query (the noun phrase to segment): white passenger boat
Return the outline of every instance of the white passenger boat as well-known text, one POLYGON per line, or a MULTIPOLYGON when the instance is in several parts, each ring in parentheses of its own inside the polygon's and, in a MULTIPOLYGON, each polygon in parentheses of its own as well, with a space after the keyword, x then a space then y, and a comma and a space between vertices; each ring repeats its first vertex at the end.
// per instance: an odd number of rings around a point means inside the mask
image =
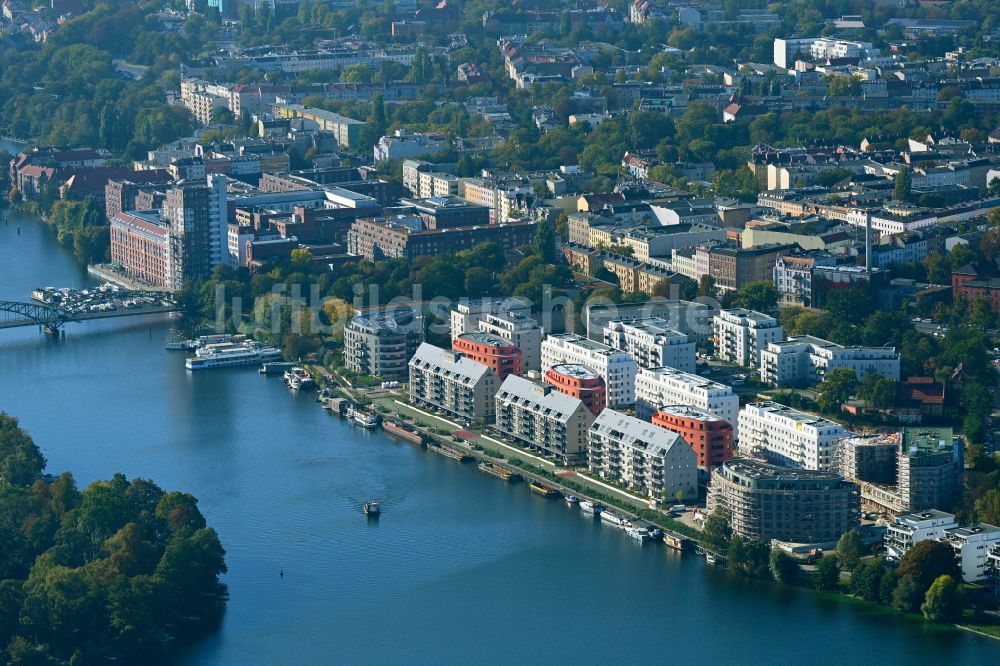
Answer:
POLYGON ((601 512, 600 516, 601 520, 619 528, 624 528, 628 526, 628 522, 625 518, 606 510, 601 512))
POLYGON ((649 532, 645 529, 634 527, 627 527, 626 531, 629 537, 643 543, 650 541, 652 537, 649 532))
POLYGON ((244 344, 221 344, 213 345, 197 350, 195 357, 188 358, 185 363, 185 367, 189 370, 197 370, 226 367, 233 367, 249 365, 258 365, 264 362, 280 359, 281 351, 275 348, 255 343, 246 343, 244 344))

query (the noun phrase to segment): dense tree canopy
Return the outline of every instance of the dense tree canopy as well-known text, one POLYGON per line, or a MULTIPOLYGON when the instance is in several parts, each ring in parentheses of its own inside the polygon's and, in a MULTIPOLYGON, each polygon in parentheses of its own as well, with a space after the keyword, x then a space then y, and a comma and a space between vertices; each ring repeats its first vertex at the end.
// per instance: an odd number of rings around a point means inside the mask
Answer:
POLYGON ((193 496, 177 492, 165 492, 150 480, 125 478, 121 473, 106 481, 95 481, 80 492, 69 472, 57 477, 42 476, 45 462, 37 447, 14 418, 0 412, 0 643, 14 663, 92 663, 112 658, 131 658, 160 649, 166 636, 203 630, 220 618, 226 593, 218 578, 226 569, 223 549, 214 530, 208 527, 193 496))

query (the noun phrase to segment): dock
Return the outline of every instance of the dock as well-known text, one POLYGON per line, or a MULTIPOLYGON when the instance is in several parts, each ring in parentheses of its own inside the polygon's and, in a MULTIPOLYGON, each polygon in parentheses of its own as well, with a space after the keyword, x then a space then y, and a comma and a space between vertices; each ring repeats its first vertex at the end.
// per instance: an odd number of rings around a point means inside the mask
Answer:
POLYGON ((427 449, 429 451, 460 462, 469 462, 475 459, 471 454, 455 448, 438 444, 428 444, 427 449))

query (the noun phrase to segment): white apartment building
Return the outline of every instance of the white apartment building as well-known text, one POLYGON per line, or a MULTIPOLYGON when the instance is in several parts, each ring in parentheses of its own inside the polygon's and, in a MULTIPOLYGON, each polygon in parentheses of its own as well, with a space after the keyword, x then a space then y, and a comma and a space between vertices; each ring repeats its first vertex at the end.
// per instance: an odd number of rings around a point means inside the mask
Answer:
POLYGON ((774 40, 774 64, 780 67, 788 69, 793 68, 796 54, 800 52, 814 61, 823 61, 850 58, 859 58, 863 60, 867 58, 878 56, 880 52, 872 43, 837 39, 825 37, 812 37, 810 38, 782 39, 778 38, 774 40))
POLYGON ((939 540, 949 544, 954 548, 956 556, 959 562, 962 578, 965 582, 970 583, 982 581, 986 577, 987 571, 988 554, 992 547, 1000 542, 1000 527, 983 523, 966 527, 958 527, 947 530, 939 540))
POLYGON ((459 352, 444 349, 422 342, 409 362, 409 394, 411 403, 440 409, 455 417, 478 422, 493 422, 495 415, 495 396, 499 386, 497 375, 489 367, 466 358, 459 352))
POLYGON ((455 175, 441 172, 419 172, 417 190, 414 195, 421 198, 457 196, 459 191, 459 180, 455 175))
POLYGON ((527 179, 516 178, 510 179, 480 178, 461 178, 458 187, 460 197, 471 203, 487 207, 491 210, 491 221, 495 223, 505 223, 521 217, 525 197, 533 196, 533 188, 527 179))
POLYGON ((581 462, 586 459, 588 442, 588 431, 595 418, 582 401, 557 391, 550 384, 539 384, 515 375, 509 375, 500 387, 495 399, 496 422, 495 429, 504 436, 515 440, 525 447, 539 450, 546 455, 555 457, 564 463, 581 462))
POLYGON ((637 371, 637 364, 635 359, 627 353, 574 334, 547 335, 541 345, 541 372, 545 373, 552 366, 564 364, 579 364, 600 375, 604 379, 607 386, 607 406, 615 409, 631 405, 635 402, 635 382, 637 371))
POLYGON ((697 455, 680 435, 611 409, 604 409, 591 426, 589 434, 588 465, 591 472, 602 478, 627 487, 650 497, 675 498, 679 495, 683 498, 696 498, 698 485, 697 455))
POLYGON ((670 367, 640 368, 636 378, 636 416, 645 421, 650 421, 654 412, 663 405, 683 405, 696 408, 728 421, 733 426, 734 436, 738 437, 739 399, 730 387, 694 374, 688 373, 670 367))
POLYGON ((212 115, 216 109, 229 108, 230 94, 229 84, 218 84, 200 79, 186 78, 181 81, 181 99, 183 104, 201 124, 206 125, 212 123, 212 115))
POLYGON ((383 136, 373 148, 373 158, 375 163, 414 157, 424 154, 437 155, 448 151, 450 147, 446 136, 433 134, 412 133, 404 129, 398 129, 391 135, 383 136))
POLYGON ((819 383, 829 371, 840 368, 852 368, 859 380, 870 373, 898 381, 900 377, 900 357, 892 347, 843 346, 811 336, 794 336, 785 341, 771 343, 761 353, 761 380, 780 387, 791 386, 809 386, 819 383))
POLYGON ((959 527, 953 514, 931 509, 924 511, 899 515, 894 520, 887 528, 884 538, 886 557, 890 559, 899 560, 908 550, 921 541, 935 539, 939 539, 945 535, 946 530, 959 527))
POLYGON ((716 356, 724 361, 746 367, 759 367, 761 362, 761 353, 769 344, 783 340, 784 336, 783 328, 776 319, 765 314, 745 309, 722 310, 713 319, 713 331, 716 356))
POLYGON ((995 543, 987 553, 986 576, 984 583, 993 591, 993 594, 1000 598, 1000 543, 995 543))
POLYGON ((739 449, 741 454, 784 466, 814 470, 837 470, 837 444, 840 439, 849 435, 840 424, 772 402, 745 405, 739 415, 739 449))
POLYGON ((509 312, 494 313, 487 313, 479 323, 479 331, 496 335, 508 341, 522 351, 524 370, 540 370, 541 364, 541 341, 543 332, 536 320, 519 312, 509 312))
POLYGON ((603 336, 604 344, 628 353, 635 359, 639 367, 646 368, 668 366, 687 372, 694 372, 696 368, 696 344, 684 334, 669 327, 668 322, 658 317, 626 321, 612 321, 605 325, 603 336))
POLYGON ((506 297, 496 298, 485 297, 487 298, 469 300, 464 299, 453 305, 450 311, 450 330, 452 342, 462 334, 480 331, 479 325, 489 315, 507 314, 530 317, 530 308, 525 302, 519 299, 506 297))

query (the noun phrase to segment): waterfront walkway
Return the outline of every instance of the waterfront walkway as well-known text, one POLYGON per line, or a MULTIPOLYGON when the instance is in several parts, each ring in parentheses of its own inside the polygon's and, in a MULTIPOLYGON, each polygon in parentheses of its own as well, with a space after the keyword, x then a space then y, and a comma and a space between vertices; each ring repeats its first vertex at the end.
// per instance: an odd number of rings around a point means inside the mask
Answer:
MULTIPOLYGON (((392 412, 408 416, 415 425, 434 432, 445 431, 450 437, 459 432, 468 433, 461 436, 462 442, 451 440, 446 444, 462 449, 468 449, 474 456, 477 452, 473 447, 477 445, 487 450, 496 451, 509 460, 514 459, 542 470, 557 477, 583 486, 598 494, 616 496, 621 501, 636 509, 649 509, 648 499, 609 484, 577 470, 558 466, 555 462, 523 449, 504 442, 484 432, 476 432, 470 431, 457 423, 440 416, 415 407, 399 399, 399 395, 395 393, 372 401, 392 412)), ((551 478, 539 476, 537 479, 549 484, 556 483, 551 478)), ((578 493, 581 491, 565 488, 567 493, 578 493)))
POLYGON ((651 509, 646 498, 600 480, 578 470, 559 466, 556 462, 496 438, 483 429, 475 431, 445 417, 414 406, 405 401, 405 394, 398 389, 370 388, 354 388, 343 378, 324 368, 312 366, 326 381, 338 387, 355 401, 368 402, 384 411, 388 418, 403 416, 403 420, 444 446, 450 447, 481 461, 495 462, 515 469, 526 478, 555 487, 567 495, 574 494, 583 498, 605 503, 609 497, 615 500, 616 508, 631 512, 644 511, 643 517, 632 513, 630 517, 645 520, 682 539, 689 538, 671 529, 678 526, 689 527, 661 510, 651 509), (649 511, 655 511, 659 519, 649 520, 649 511), (520 465, 527 465, 541 473, 536 473, 520 465), (512 460, 521 463, 511 465, 512 460))

